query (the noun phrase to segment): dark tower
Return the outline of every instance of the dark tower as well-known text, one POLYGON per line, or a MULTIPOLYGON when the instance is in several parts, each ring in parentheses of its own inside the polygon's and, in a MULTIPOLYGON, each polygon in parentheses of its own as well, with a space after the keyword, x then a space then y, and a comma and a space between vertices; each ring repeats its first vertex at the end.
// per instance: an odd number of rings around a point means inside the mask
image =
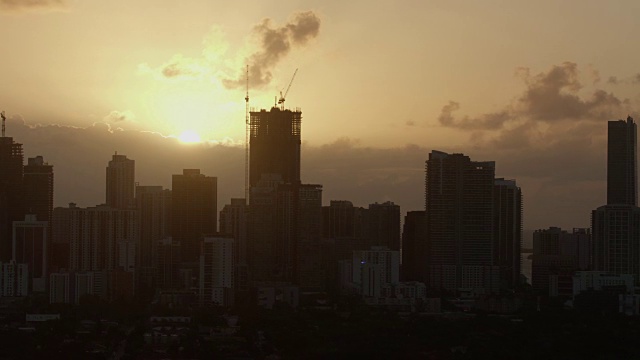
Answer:
POLYGON ((44 162, 42 155, 37 157, 28 159, 28 164, 24 166, 24 201, 26 213, 36 215, 37 221, 47 221, 51 225, 53 209, 53 197, 54 181, 53 166, 44 162))
POLYGON ((616 204, 624 204, 637 206, 638 197, 637 184, 637 136, 636 125, 631 117, 628 117, 626 121, 622 120, 612 121, 608 121, 608 148, 607 171, 607 204, 611 205, 616 204))
POLYGON ((12 137, 5 137, 3 132, 3 135, 0 139, 0 261, 7 261, 11 259, 12 253, 12 225, 13 221, 24 221, 23 193, 23 155, 22 144, 14 142, 12 137))
POLYGON ((270 111, 262 110, 258 112, 254 111, 250 112, 250 187, 256 186, 260 180, 262 174, 280 174, 284 183, 300 184, 300 157, 301 135, 301 112, 298 108, 294 111, 273 107, 270 111))
POLYGON ((134 208, 135 170, 135 161, 127 158, 126 155, 119 155, 116 153, 109 162, 106 171, 106 204, 113 208, 122 209, 134 208))
POLYGON ((172 207, 171 234, 174 241, 178 241, 181 245, 182 262, 193 263, 199 262, 200 244, 204 235, 210 235, 215 233, 217 229, 217 178, 203 175, 199 169, 184 169, 182 175, 172 175, 172 207))

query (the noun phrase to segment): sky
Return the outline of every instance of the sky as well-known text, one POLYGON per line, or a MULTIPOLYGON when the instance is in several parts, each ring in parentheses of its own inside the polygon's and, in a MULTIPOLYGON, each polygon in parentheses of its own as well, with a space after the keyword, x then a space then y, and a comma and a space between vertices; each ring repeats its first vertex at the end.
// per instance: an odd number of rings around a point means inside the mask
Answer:
POLYGON ((138 182, 170 186, 170 175, 189 167, 201 167, 206 175, 218 176, 221 204, 242 195, 246 68, 248 64, 250 107, 268 109, 296 74, 286 98, 286 107, 301 107, 303 114, 302 178, 304 182, 324 184, 324 202, 334 199, 352 200, 357 205, 390 200, 400 204, 404 211, 422 209, 424 200, 424 162, 432 149, 463 153, 478 161, 496 160, 496 176, 516 179, 524 192, 525 228, 589 226, 590 210, 605 203, 606 167, 606 121, 637 115, 640 96, 640 52, 635 45, 640 26, 636 18, 640 5, 637 1, 411 1, 394 2, 350 1, 286 1, 124 0, 98 1, 60 0, 0 0, 2 59, 0 70, 0 108, 8 113, 7 134, 24 144, 26 156, 42 155, 56 168, 56 206, 72 201, 88 207, 104 201, 104 167, 115 150, 136 160, 138 182))

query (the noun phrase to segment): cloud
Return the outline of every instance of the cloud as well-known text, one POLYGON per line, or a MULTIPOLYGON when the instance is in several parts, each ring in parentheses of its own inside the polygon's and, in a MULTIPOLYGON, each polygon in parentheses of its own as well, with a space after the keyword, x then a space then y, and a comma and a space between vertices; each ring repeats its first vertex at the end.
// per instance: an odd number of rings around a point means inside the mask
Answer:
MULTIPOLYGON (((264 19, 261 23, 254 27, 254 35, 258 37, 260 45, 258 50, 248 57, 247 62, 249 65, 249 77, 252 87, 261 87, 270 83, 272 76, 272 69, 291 51, 292 47, 301 47, 307 45, 308 42, 318 36, 321 22, 319 17, 311 11, 296 13, 291 20, 286 24, 279 27, 274 25, 271 19, 264 19)), ((244 86, 246 80, 242 75, 234 79, 224 79, 223 84, 228 88, 235 88, 244 86)))
MULTIPOLYGON (((470 139, 475 146, 494 146, 507 149, 543 144, 553 138, 564 136, 574 122, 588 128, 587 123, 599 123, 624 116, 630 112, 630 100, 620 98, 614 94, 598 88, 593 88, 589 91, 580 81, 580 73, 577 63, 565 62, 533 76, 530 68, 522 67, 516 69, 516 74, 523 82, 525 87, 521 94, 495 112, 473 116, 456 117, 455 113, 462 107, 454 100, 443 106, 438 118, 439 124, 446 127, 472 131, 470 139), (591 94, 584 97, 584 93, 591 94)), ((599 80, 599 71, 587 65, 587 74, 593 79, 599 80)), ((615 77, 610 77, 607 83, 611 84, 620 81, 615 77)))
POLYGON ((144 63, 139 65, 138 69, 141 74, 152 74, 159 79, 183 79, 206 78, 221 82, 228 89, 244 87, 246 82, 246 76, 245 71, 237 72, 240 64, 249 64, 249 76, 252 87, 260 88, 270 83, 273 69, 295 48, 300 48, 308 45, 310 41, 318 36, 320 28, 320 18, 311 11, 294 14, 288 23, 281 26, 276 25, 271 19, 265 19, 254 27, 252 33, 256 41, 255 48, 247 57, 240 60, 232 60, 233 57, 227 56, 228 44, 225 40, 225 35, 221 28, 214 26, 202 41, 203 49, 200 57, 188 57, 181 54, 176 54, 167 62, 156 68, 144 63), (229 75, 235 72, 236 76, 229 75))
POLYGON ((129 110, 123 111, 116 111, 114 110, 109 114, 102 119, 107 123, 116 123, 128 121, 133 121, 135 120, 135 116, 133 112, 129 110))
POLYGON ((0 10, 9 11, 17 11, 40 10, 58 10, 63 9, 67 7, 67 0, 0 0, 0 10))
POLYGON ((441 113, 438 118, 441 125, 448 127, 452 127, 466 129, 497 129, 501 128, 503 124, 511 119, 511 115, 509 111, 506 110, 495 113, 484 114, 474 118, 466 116, 458 120, 454 118, 453 113, 460 109, 460 104, 454 101, 450 101, 447 105, 443 106, 441 113))

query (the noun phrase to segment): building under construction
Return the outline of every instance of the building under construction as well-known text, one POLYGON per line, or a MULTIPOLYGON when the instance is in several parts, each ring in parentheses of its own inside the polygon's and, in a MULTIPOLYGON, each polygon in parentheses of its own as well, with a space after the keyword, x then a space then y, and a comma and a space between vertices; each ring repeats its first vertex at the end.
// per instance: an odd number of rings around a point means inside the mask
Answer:
POLYGON ((269 111, 263 110, 250 112, 250 158, 249 165, 250 169, 249 182, 251 187, 256 186, 263 174, 280 174, 284 183, 295 184, 300 184, 300 160, 301 138, 301 112, 300 108, 292 110, 274 107, 269 111))

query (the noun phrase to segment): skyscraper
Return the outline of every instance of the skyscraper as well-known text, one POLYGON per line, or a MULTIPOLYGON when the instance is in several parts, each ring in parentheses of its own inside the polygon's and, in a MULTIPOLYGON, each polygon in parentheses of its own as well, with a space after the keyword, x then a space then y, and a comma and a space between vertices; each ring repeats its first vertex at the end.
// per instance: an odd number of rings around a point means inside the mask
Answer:
POLYGON ((250 176, 250 186, 256 186, 260 180, 263 174, 280 174, 284 183, 291 183, 295 184, 300 182, 300 157, 301 135, 301 112, 298 108, 294 111, 273 107, 270 111, 262 110, 258 112, 253 110, 250 115, 250 176))
POLYGON ((48 221, 51 225, 53 208, 53 199, 54 181, 53 166, 45 162, 42 156, 38 156, 28 159, 28 163, 24 167, 24 196, 25 212, 29 214, 35 214, 38 221, 48 221))
POLYGON ((367 228, 368 232, 367 236, 369 241, 370 246, 381 246, 386 247, 393 251, 400 251, 400 222, 401 218, 400 211, 400 206, 388 201, 381 204, 375 203, 369 205, 367 228))
POLYGON ((248 207, 244 198, 232 198, 230 204, 226 204, 220 212, 219 225, 219 234, 231 236, 234 240, 234 249, 233 253, 235 266, 234 273, 235 280, 234 284, 237 290, 242 291, 248 291, 248 285, 247 244, 247 227, 248 207))
POLYGON ((217 236, 215 237, 205 237, 202 243, 200 259, 199 295, 201 304, 213 304, 221 306, 232 306, 234 303, 234 267, 235 263, 233 254, 234 242, 234 238, 217 236))
POLYGON ((499 275, 493 265, 493 192, 495 168, 495 162, 477 162, 462 154, 450 154, 432 150, 426 163, 426 190, 427 240, 428 285, 434 288, 453 290, 460 288, 473 288, 496 289, 499 275))
POLYGON ((401 274, 404 281, 418 281, 425 282, 427 262, 426 253, 426 211, 409 211, 405 217, 402 236, 402 268, 401 274))
POLYGON ((47 291, 48 271, 49 224, 47 221, 37 221, 36 215, 26 215, 24 221, 17 221, 13 222, 13 254, 12 259, 18 263, 28 265, 29 275, 30 290, 34 291, 43 292, 47 291))
POLYGON ((127 159, 126 155, 118 155, 116 151, 106 169, 106 204, 112 208, 121 209, 126 209, 134 207, 135 166, 135 160, 127 159))
POLYGON ((599 207, 592 212, 591 223, 593 239, 592 243, 593 269, 597 271, 607 271, 617 275, 630 274, 634 276, 636 285, 640 284, 640 210, 637 206, 637 136, 636 125, 630 116, 626 120, 608 121, 607 188, 607 205, 599 207))
POLYGON ((0 261, 7 261, 11 259, 12 253, 12 222, 24 220, 23 185, 23 155, 22 144, 14 142, 13 138, 2 136, 0 139, 0 261))
POLYGON ((493 264, 500 267, 501 288, 513 289, 520 284, 521 264, 522 227, 523 223, 522 218, 522 193, 515 180, 508 180, 500 178, 494 180, 494 195, 493 256, 493 264))
POLYGON ((622 120, 612 121, 608 121, 608 142, 607 165, 607 205, 620 204, 632 205, 637 206, 638 197, 637 170, 637 128, 633 118, 628 117, 626 121, 622 120))
POLYGON ((163 189, 162 186, 136 186, 136 208, 138 212, 140 228, 140 240, 137 253, 137 271, 138 280, 137 284, 142 288, 151 292, 153 291, 153 285, 156 272, 154 258, 156 251, 156 247, 159 241, 169 236, 170 232, 171 206, 171 190, 163 189))
POLYGON ((204 236, 214 234, 217 229, 217 178, 203 175, 199 169, 184 169, 182 175, 172 175, 172 210, 171 233, 173 240, 181 243, 181 251, 182 261, 198 265, 200 252, 200 244, 204 236))

